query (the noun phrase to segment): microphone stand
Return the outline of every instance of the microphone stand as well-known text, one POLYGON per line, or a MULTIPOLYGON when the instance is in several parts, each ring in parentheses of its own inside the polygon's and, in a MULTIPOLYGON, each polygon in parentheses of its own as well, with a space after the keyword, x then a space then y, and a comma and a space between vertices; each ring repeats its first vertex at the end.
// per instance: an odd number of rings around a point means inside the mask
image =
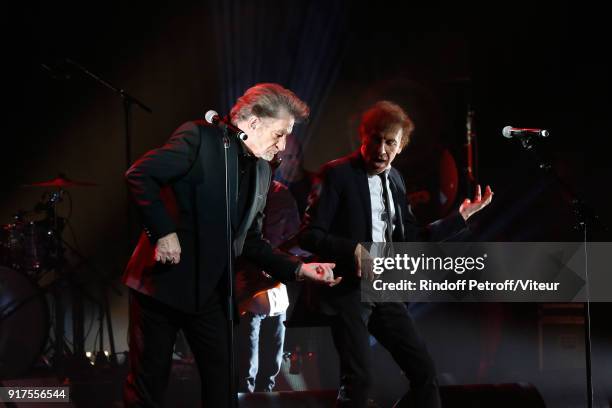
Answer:
POLYGON ((230 206, 231 202, 230 195, 229 168, 228 163, 228 153, 230 146, 230 139, 228 133, 228 127, 222 127, 223 135, 225 182, 226 220, 227 273, 227 301, 228 323, 229 350, 230 364, 229 370, 230 402, 230 407, 233 408, 237 407, 237 400, 235 378, 235 357, 234 353, 235 349, 234 327, 234 315, 233 272, 233 243, 230 206))
POLYGON ((475 113, 470 105, 468 105, 466 116, 466 144, 465 142, 466 164, 465 172, 466 174, 466 180, 468 187, 468 191, 474 191, 474 187, 478 184, 477 171, 478 166, 477 157, 478 150, 476 133, 473 126, 475 113))
MULTIPOLYGON (((585 249, 587 245, 587 227, 589 223, 601 225, 606 231, 608 228, 601 221, 600 217, 591 210, 582 199, 578 198, 577 194, 573 190, 565 181, 561 179, 550 163, 539 156, 535 147, 534 137, 530 136, 520 138, 521 145, 524 149, 532 154, 538 163, 538 167, 543 170, 546 174, 551 174, 556 182, 561 188, 571 199, 570 203, 575 217, 575 222, 573 229, 582 232, 585 249)), ((590 307, 590 297, 588 272, 585 268, 585 276, 587 300, 584 304, 585 348, 586 382, 587 394, 587 408, 593 408, 594 391, 592 381, 592 365, 591 342, 590 307)))
POLYGON ((103 86, 109 89, 122 98, 124 106, 125 123, 124 127, 126 139, 125 151, 126 155, 126 169, 131 165, 131 110, 133 103, 148 113, 152 113, 152 110, 142 102, 122 89, 116 87, 107 81, 92 72, 77 62, 69 58, 65 58, 65 62, 75 67, 81 72, 103 86))
MULTIPOLYGON (((119 96, 123 100, 124 120, 125 148, 125 154, 126 164, 125 169, 129 168, 131 164, 132 137, 132 120, 131 116, 132 110, 132 106, 135 105, 148 113, 152 113, 151 109, 138 99, 128 93, 123 89, 117 87, 89 70, 77 62, 69 58, 65 58, 65 62, 103 86, 104 87, 109 89, 119 96)), ((133 225, 129 202, 128 199, 127 218, 127 223, 128 235, 132 234, 133 225)))

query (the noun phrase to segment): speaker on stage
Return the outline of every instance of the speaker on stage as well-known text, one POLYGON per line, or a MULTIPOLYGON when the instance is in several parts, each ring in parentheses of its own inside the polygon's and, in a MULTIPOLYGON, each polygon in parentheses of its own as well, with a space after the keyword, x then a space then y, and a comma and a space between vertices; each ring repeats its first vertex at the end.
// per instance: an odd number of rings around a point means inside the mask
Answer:
MULTIPOLYGON (((444 386, 440 387, 440 394, 443 408, 514 408, 518 407, 525 408, 545 408, 545 404, 541 396, 537 390, 533 385, 525 383, 512 383, 508 384, 486 384, 464 385, 444 386)), ((394 408, 413 408, 408 401, 408 394, 394 405, 394 408)))

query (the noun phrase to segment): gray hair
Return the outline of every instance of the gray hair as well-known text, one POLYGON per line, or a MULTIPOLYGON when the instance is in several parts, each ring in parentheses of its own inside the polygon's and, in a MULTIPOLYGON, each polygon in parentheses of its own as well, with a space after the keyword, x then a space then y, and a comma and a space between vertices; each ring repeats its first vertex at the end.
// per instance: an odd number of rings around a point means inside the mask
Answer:
POLYGON ((293 116, 296 122, 302 122, 308 118, 310 110, 306 103, 301 100, 291 91, 275 83, 259 83, 247 90, 236 102, 230 112, 230 118, 234 125, 237 121, 246 119, 252 115, 262 118, 266 117, 277 118, 283 110, 293 116))

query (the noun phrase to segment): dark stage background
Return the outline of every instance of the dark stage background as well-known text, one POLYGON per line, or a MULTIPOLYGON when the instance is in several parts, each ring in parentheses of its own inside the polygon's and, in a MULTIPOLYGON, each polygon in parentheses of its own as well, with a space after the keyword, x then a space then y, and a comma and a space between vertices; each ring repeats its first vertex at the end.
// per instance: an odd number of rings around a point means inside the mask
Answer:
MULTIPOLYGON (((460 175, 456 206, 467 192, 464 174, 465 117, 469 106, 474 112, 474 127, 478 143, 478 181, 493 186, 496 200, 473 221, 474 239, 508 241, 555 241, 580 240, 584 237, 571 228, 574 222, 568 196, 515 141, 501 137, 503 126, 547 128, 552 135, 538 146, 562 179, 598 213, 602 225, 610 225, 612 161, 608 150, 610 99, 609 25, 602 6, 565 1, 518 1, 480 5, 461 2, 245 1, 112 2, 95 0, 86 2, 10 2, 3 14, 3 111, 0 174, 0 223, 9 223, 16 211, 32 209, 45 190, 21 185, 50 179, 62 173, 73 179, 98 183, 98 187, 71 188, 72 205, 62 204, 60 213, 71 216, 64 237, 89 260, 74 268, 74 277, 93 294, 101 282, 112 281, 111 308, 118 352, 126 350, 127 304, 118 280, 133 245, 133 235, 128 231, 126 190, 122 177, 126 164, 164 141, 181 122, 201 117, 211 107, 225 114, 237 96, 256 82, 276 81, 290 88, 312 105, 312 120, 295 131, 304 144, 304 162, 308 171, 357 148, 356 128, 359 113, 371 100, 384 96, 400 102, 417 123, 413 141, 397 161, 412 192, 429 191, 432 201, 415 205, 424 222, 439 216, 443 206, 437 200, 440 158, 445 148, 454 155, 460 175), (64 62, 68 57, 149 105, 152 114, 133 106, 131 158, 126 158, 122 99, 64 62)), ((413 305, 413 311, 447 384, 531 381, 552 406, 580 406, 585 394, 582 325, 541 328, 542 304, 413 305)), ((593 305, 595 397, 604 402, 612 393, 612 347, 608 304, 593 305)), ((381 350, 380 373, 398 372, 381 378, 377 392, 390 398, 399 394, 393 382, 399 371, 381 350)), ((323 339, 311 348, 333 355, 325 329, 302 329, 289 332, 290 344, 321 335, 323 339)), ((609 231, 592 224, 588 231, 590 240, 610 240, 609 231)), ((93 321, 96 305, 86 301, 86 329, 93 321)), ((85 349, 94 349, 97 325, 92 323, 85 349)), ((321 388, 336 387, 335 378, 320 378, 321 388)), ((71 266, 79 264, 77 256, 70 255, 71 266)))

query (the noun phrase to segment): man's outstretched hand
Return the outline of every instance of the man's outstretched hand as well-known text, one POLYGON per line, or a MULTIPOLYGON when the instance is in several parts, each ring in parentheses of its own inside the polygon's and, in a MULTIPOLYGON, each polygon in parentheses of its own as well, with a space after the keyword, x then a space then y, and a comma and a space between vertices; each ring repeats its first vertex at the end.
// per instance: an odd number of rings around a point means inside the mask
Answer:
POLYGON ((481 195, 481 189, 480 185, 477 185, 474 199, 472 200, 466 198, 460 206, 459 211, 464 219, 465 221, 474 214, 479 211, 486 206, 491 202, 493 197, 493 193, 491 189, 487 184, 484 196, 481 195))
POLYGON ((302 280, 307 279, 316 282, 324 284, 331 287, 337 285, 342 279, 342 277, 334 278, 333 268, 335 267, 335 263, 310 263, 306 264, 302 264, 297 276, 298 280, 302 280))

